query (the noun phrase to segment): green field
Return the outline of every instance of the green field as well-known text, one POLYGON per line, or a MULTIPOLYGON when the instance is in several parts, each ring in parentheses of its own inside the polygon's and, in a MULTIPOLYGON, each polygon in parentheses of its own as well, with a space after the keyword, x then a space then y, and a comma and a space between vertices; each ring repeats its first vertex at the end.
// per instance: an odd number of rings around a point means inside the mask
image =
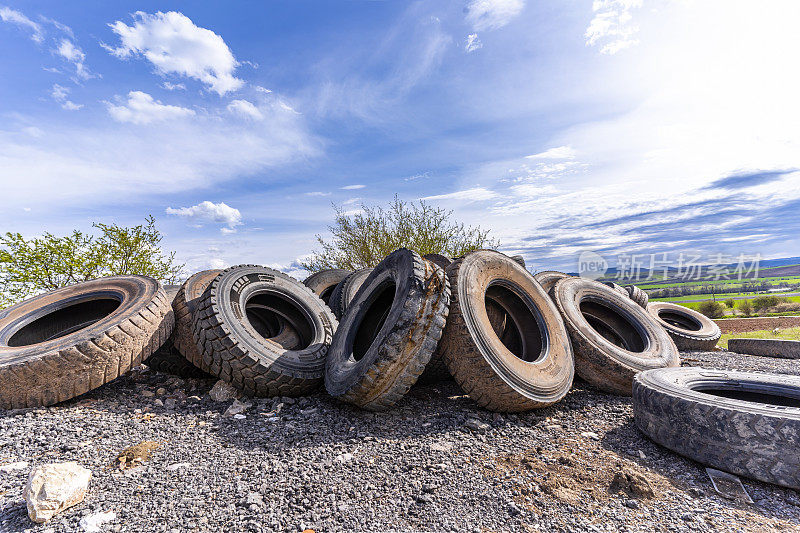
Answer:
POLYGON ((786 329, 782 329, 775 333, 770 330, 764 330, 748 332, 723 334, 717 345, 723 349, 727 349, 728 340, 732 338, 747 338, 770 339, 793 340, 800 340, 800 328, 788 328, 786 329))
MULTIPOLYGON (((697 301, 697 303, 704 301, 715 299, 720 302, 724 302, 727 298, 744 298, 752 300, 757 297, 769 295, 784 298, 790 302, 800 302, 800 296, 782 296, 781 293, 755 293, 749 292, 747 293, 715 294, 717 295, 707 294, 700 294, 661 298, 654 298, 650 301, 683 302, 697 301)), ((800 289, 789 291, 789 293, 800 292, 800 289)), ((738 302, 744 300, 735 300, 738 302)))
MULTIPOLYGON (((727 288, 731 286, 735 287, 739 287, 743 286, 743 282, 739 280, 732 280, 700 281, 664 283, 655 282, 653 283, 633 283, 644 290, 650 290, 683 286, 723 285, 727 288)), ((791 285, 800 284, 800 277, 771 277, 767 278, 757 278, 758 283, 766 282, 771 285, 776 286, 783 282, 791 285)))

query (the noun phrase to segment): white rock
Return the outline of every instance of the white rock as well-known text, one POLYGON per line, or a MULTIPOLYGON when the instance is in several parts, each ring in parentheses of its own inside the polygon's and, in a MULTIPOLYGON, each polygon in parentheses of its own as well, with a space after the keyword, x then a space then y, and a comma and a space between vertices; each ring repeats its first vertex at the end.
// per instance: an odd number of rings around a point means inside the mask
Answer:
POLYGON ((590 438, 594 440, 600 440, 600 436, 597 433, 593 432, 583 432, 582 431, 581 436, 586 438, 590 438))
POLYGON ((233 418, 238 420, 242 420, 246 419, 246 415, 242 414, 237 414, 233 415, 233 418))
POLYGON ((83 517, 79 522, 79 526, 87 533, 99 533, 102 529, 102 525, 115 519, 117 514, 113 511, 109 511, 104 513, 103 512, 83 517))
POLYGON ((231 416, 240 415, 249 409, 253 405, 250 403, 243 403, 238 400, 234 400, 232 404, 228 407, 223 416, 231 416))
POLYGON ((241 397, 241 392, 228 383, 219 379, 209 392, 211 399, 218 402, 222 402, 241 397))
POLYGON ((354 457, 351 453, 345 453, 336 457, 336 460, 341 463, 346 463, 351 461, 355 458, 354 457))
POLYGON ((80 502, 84 499, 92 473, 75 462, 67 462, 43 465, 38 467, 31 472, 24 493, 29 516, 34 522, 43 523, 51 518, 57 513, 80 502))
POLYGON ((176 471, 182 468, 187 468, 191 466, 191 464, 189 463, 176 463, 170 465, 166 467, 166 470, 171 471, 176 471))
POLYGON ((16 462, 5 464, 0 467, 0 473, 6 473, 13 472, 21 470, 27 469, 30 463, 23 461, 21 462, 16 462))

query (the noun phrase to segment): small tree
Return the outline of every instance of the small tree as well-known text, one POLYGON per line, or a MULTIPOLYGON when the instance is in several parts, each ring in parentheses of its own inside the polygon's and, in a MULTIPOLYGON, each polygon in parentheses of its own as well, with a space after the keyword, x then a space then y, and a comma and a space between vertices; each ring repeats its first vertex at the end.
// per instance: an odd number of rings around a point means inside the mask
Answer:
POLYGON ((725 304, 728 308, 732 309, 734 308, 736 303, 734 299, 733 298, 729 298, 725 300, 725 304))
POLYGON ((705 301, 699 304, 698 311, 704 315, 710 318, 721 318, 724 314, 724 307, 721 303, 714 301, 708 300, 710 301, 705 301))
POLYGON ((159 248, 162 236, 155 226, 155 219, 150 215, 144 224, 132 227, 123 227, 113 224, 94 223, 93 227, 99 230, 100 236, 89 235, 76 230, 69 235, 61 237, 49 233, 27 240, 19 233, 7 233, 0 237, 0 309, 41 292, 53 290, 69 285, 105 276, 133 274, 146 275, 167 283, 175 282, 180 278, 184 265, 175 263, 175 251, 165 255, 159 248))
POLYGON ((422 255, 437 253, 453 257, 460 256, 477 249, 498 247, 500 243, 489 237, 489 231, 452 221, 452 212, 428 204, 421 200, 418 204, 402 201, 396 196, 387 208, 361 205, 361 211, 347 214, 341 207, 334 205, 335 221, 329 228, 333 238, 328 242, 320 236, 316 236, 321 249, 300 265, 307 270, 313 272, 331 268, 356 269, 375 266, 385 257, 396 249, 403 247, 413 250, 422 255))
POLYGON ((751 316, 753 312, 753 307, 750 300, 746 299, 739 302, 738 307, 741 312, 746 316, 751 316))

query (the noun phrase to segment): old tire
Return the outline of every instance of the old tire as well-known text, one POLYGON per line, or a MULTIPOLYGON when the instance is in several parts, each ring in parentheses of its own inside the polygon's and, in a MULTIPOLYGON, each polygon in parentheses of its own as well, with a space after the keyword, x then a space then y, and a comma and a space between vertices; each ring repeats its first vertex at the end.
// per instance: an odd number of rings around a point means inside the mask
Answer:
POLYGON ((680 362, 677 348, 665 330, 643 309, 634 303, 627 295, 623 296, 617 291, 598 282, 576 277, 559 280, 553 289, 553 298, 569 332, 575 355, 575 371, 580 377, 601 390, 621 395, 630 395, 633 378, 637 372, 655 368, 678 366, 680 362))
POLYGON ((648 295, 645 291, 634 285, 628 285, 624 287, 627 292, 629 297, 641 307, 647 310, 647 306, 649 299, 648 295))
POLYGON ((630 298, 628 291, 625 288, 614 282, 601 282, 605 285, 611 288, 626 297, 630 298))
POLYGON ((638 374, 633 383, 633 406, 635 423, 642 432, 657 443, 695 461, 730 473, 800 490, 800 455, 797 451, 800 446, 800 376, 710 370, 686 367, 646 371, 638 374))
POLYGON ((387 409, 404 396, 422 373, 439 341, 448 313, 450 290, 444 270, 407 249, 398 249, 379 263, 365 281, 356 298, 348 308, 334 337, 326 366, 325 383, 327 391, 333 396, 366 409, 376 411, 387 409))
POLYGON ((721 330, 716 323, 704 315, 691 309, 675 304, 667 302, 650 302, 647 307, 647 311, 667 332, 672 338, 679 350, 684 351, 710 351, 714 349, 721 335, 721 330))
POLYGON ((734 338, 728 340, 728 351, 743 354, 767 357, 793 359, 800 359, 800 341, 794 340, 766 339, 734 338))
POLYGON ((510 256, 512 260, 513 260, 517 263, 524 268, 526 267, 525 261, 523 256, 521 255, 513 255, 515 256, 510 256))
POLYGON ((248 395, 263 396, 298 396, 310 392, 322 382, 326 357, 337 323, 330 310, 313 291, 293 278, 279 271, 255 265, 241 265, 228 268, 215 277, 202 296, 194 313, 194 337, 204 361, 211 373, 241 389, 248 395), (280 328, 281 319, 293 327, 301 339, 297 349, 288 349, 267 336, 278 336, 284 330, 280 328))
POLYGON ((452 261, 452 259, 444 255, 436 253, 429 253, 431 254, 424 255, 423 258, 435 264, 444 270, 452 261))
POLYGON ((356 271, 345 277, 335 288, 330 298, 329 305, 337 319, 341 319, 359 289, 371 272, 372 268, 365 268, 356 271))
POLYGON ((111 381, 140 363, 165 343, 173 329, 174 317, 165 293, 156 280, 142 276, 118 276, 98 279, 60 289, 26 300, 0 312, 0 408, 6 409, 52 405, 80 395, 111 381))
POLYGON ((321 300, 328 304, 337 285, 349 275, 352 271, 340 269, 327 269, 313 274, 305 279, 303 283, 319 296, 321 300))
POLYGON ((551 290, 560 279, 570 277, 568 274, 557 271, 542 271, 534 275, 534 278, 542 287, 549 295, 551 290))
POLYGON ((479 405, 492 411, 513 412, 549 405, 564 397, 572 384, 574 370, 572 350, 562 320, 549 296, 525 269, 509 257, 494 251, 479 251, 453 262, 447 271, 452 289, 452 299, 450 313, 440 346, 443 357, 451 373, 462 389, 479 405), (490 308, 497 310, 506 317, 496 316, 490 308))
POLYGON ((194 338, 194 321, 193 316, 200 298, 213 280, 222 270, 211 269, 196 273, 188 278, 186 282, 182 285, 172 302, 172 306, 175 313, 175 330, 172 337, 173 344, 177 351, 189 362, 206 373, 211 374, 208 366, 204 363, 202 355, 194 338))

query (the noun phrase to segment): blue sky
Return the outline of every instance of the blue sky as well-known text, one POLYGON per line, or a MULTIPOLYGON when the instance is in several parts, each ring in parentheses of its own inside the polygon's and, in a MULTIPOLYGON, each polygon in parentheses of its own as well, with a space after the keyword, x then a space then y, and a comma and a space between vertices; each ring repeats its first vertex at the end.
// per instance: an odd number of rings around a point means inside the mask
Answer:
POLYGON ((532 269, 573 268, 581 250, 595 250, 608 257, 626 253, 697 251, 704 254, 760 253, 767 258, 800 255, 800 71, 800 36, 793 24, 800 16, 800 2, 602 0, 565 2, 510 0, 466 0, 455 2, 99 2, 93 4, 32 1, 0 4, 0 181, 5 199, 0 229, 29 235, 89 228, 93 220, 132 225, 153 213, 165 235, 164 245, 192 270, 241 263, 269 264, 299 275, 295 261, 315 248, 315 238, 332 220, 332 202, 354 211, 362 203, 386 203, 396 194, 408 201, 421 198, 452 210, 463 221, 491 229, 508 253, 523 253, 532 269))

